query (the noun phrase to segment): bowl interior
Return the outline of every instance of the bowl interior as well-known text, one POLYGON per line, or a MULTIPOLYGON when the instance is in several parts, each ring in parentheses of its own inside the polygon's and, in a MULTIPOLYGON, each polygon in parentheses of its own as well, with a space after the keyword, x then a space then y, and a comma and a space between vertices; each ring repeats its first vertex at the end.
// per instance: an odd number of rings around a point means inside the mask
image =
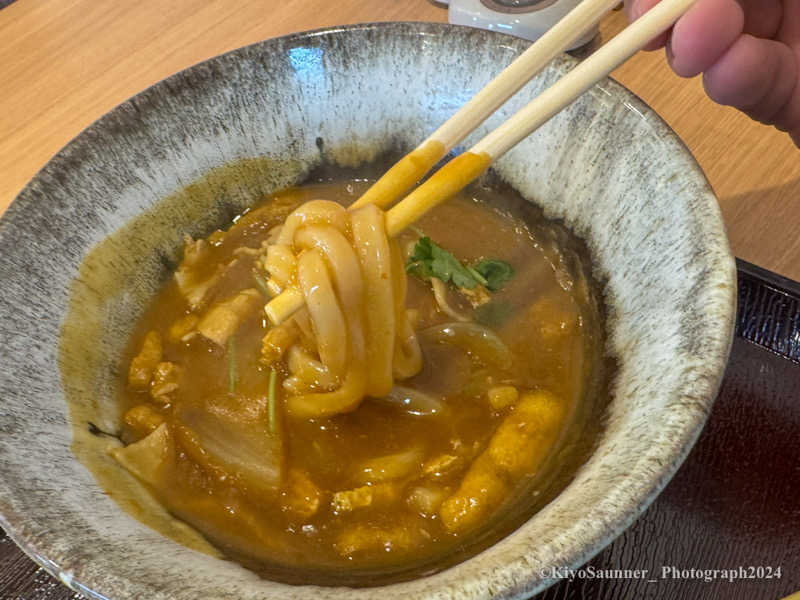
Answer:
MULTIPOLYGON (((169 536, 207 553, 193 551, 143 525, 120 509, 76 456, 89 463, 97 478, 115 466, 96 459, 109 441, 86 433, 86 420, 111 430, 119 417, 114 408, 114 371, 131 326, 179 256, 183 234, 206 234, 263 195, 301 181, 318 165, 357 166, 385 154, 411 149, 528 46, 521 39, 440 24, 394 24, 343 27, 267 41, 215 58, 165 80, 116 108, 64 148, 21 193, 0 222, 0 271, 4 283, 0 305, 0 459, 4 487, 0 488, 0 523, 28 553, 89 597, 208 598, 263 598, 279 592, 289 597, 335 597, 342 589, 290 586, 264 581, 235 564, 217 559, 203 541, 147 504, 169 536), (65 397, 78 400, 71 415, 65 397)), ((735 272, 715 198, 696 163, 668 127, 639 100, 614 82, 605 80, 495 164, 497 174, 587 241, 608 309, 608 351, 619 360, 607 427, 598 449, 565 491, 521 528, 477 557, 430 577, 387 587, 380 592, 409 598, 455 589, 466 598, 530 593, 549 584, 546 567, 575 566, 588 559, 632 522, 677 469, 701 429, 718 387, 730 345, 734 313, 735 272)), ((467 148, 575 64, 565 56, 556 61, 464 142, 467 148)), ((119 502, 150 503, 131 479, 119 502)), ((348 597, 375 594, 373 590, 346 590, 348 597)))

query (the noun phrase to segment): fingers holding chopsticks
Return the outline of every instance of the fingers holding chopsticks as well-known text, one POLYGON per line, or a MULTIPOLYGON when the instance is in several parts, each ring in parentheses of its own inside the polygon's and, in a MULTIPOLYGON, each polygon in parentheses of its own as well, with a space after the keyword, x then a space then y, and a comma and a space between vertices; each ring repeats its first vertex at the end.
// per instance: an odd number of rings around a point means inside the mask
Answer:
MULTIPOLYGON (((693 77, 703 72, 712 66, 742 33, 744 24, 744 12, 738 0, 700 0, 674 25, 671 31, 664 34, 649 44, 647 49, 653 50, 666 45, 668 58, 674 71, 682 77, 693 77)), ((659 0, 627 0, 625 4, 628 15, 634 21, 657 4, 659 0)))
MULTIPOLYGON (((700 0, 676 22, 671 31, 655 40, 648 46, 650 50, 665 45, 669 62, 675 73, 686 78, 702 73, 705 88, 710 98, 718 103, 735 107, 754 119, 790 133, 796 143, 800 143, 800 7, 795 0, 700 0)), ((631 19, 636 19, 658 4, 660 0, 626 0, 626 11, 631 19)))

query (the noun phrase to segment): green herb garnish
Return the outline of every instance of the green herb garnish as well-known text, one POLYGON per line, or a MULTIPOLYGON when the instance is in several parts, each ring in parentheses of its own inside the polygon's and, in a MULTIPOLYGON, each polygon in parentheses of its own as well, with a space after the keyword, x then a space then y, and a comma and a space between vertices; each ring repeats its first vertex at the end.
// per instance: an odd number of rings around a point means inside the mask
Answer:
POLYGON ((268 393, 268 415, 270 432, 274 435, 277 430, 276 405, 276 395, 277 371, 272 367, 270 371, 268 393))
POLYGON ((229 381, 228 390, 230 393, 234 393, 238 376, 237 373, 236 352, 235 335, 231 335, 226 345, 226 355, 228 363, 228 377, 229 381))
POLYGON ((513 275, 514 271, 510 264, 501 260, 491 260, 485 259, 473 266, 464 265, 450 252, 442 248, 425 235, 419 239, 414 247, 413 253, 406 264, 406 271, 426 280, 435 277, 446 283, 451 282, 458 288, 474 289, 479 284, 492 291, 498 291, 513 275))
POLYGON ((484 259, 475 265, 474 269, 485 279, 486 283, 483 283, 489 290, 495 292, 501 289, 514 275, 514 269, 508 262, 500 260, 488 259, 484 259))
POLYGON ((406 270, 425 280, 435 277, 446 283, 451 282, 458 287, 470 289, 474 288, 478 282, 465 266, 451 253, 433 242, 428 236, 419 239, 414 248, 414 252, 409 259, 406 270))

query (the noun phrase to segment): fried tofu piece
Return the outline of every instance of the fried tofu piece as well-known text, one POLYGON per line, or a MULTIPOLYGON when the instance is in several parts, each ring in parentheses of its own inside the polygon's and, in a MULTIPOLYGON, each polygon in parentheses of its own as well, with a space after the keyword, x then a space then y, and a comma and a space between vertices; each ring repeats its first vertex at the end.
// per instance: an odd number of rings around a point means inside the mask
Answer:
POLYGON ((164 416, 148 405, 142 404, 134 407, 127 411, 123 417, 123 421, 134 439, 136 441, 140 440, 154 431, 164 422, 164 416))
POLYGON ((232 297, 214 304, 199 321, 197 329, 202 335, 220 346, 224 347, 228 340, 248 317, 263 304, 263 296, 255 289, 251 288, 242 291, 232 297))
POLYGON ((513 479, 533 473, 547 455, 558 433, 560 425, 564 417, 564 405, 550 393, 539 391, 524 394, 511 414, 506 417, 492 436, 487 451, 492 461, 500 471, 513 479))
POLYGON ((282 509, 293 518, 303 521, 308 520, 316 514, 320 507, 323 494, 319 487, 313 482, 305 471, 297 468, 293 468, 288 472, 286 485, 281 494, 282 498, 282 509))
POLYGON ((110 453, 122 466, 142 481, 156 488, 159 486, 161 470, 172 460, 174 453, 174 443, 167 424, 163 423, 145 438, 123 448, 113 448, 110 453))
POLYGON ((168 340, 172 343, 177 343, 186 341, 192 337, 196 332, 196 326, 199 321, 199 317, 194 314, 187 314, 176 321, 169 327, 167 335, 168 340))
POLYGON ((182 372, 181 367, 174 363, 170 362, 160 362, 154 370, 150 384, 150 394, 154 401, 165 404, 171 401, 171 394, 179 389, 182 372))
POLYGON ((377 526, 361 523, 347 529, 339 535, 334 545, 337 552, 344 557, 349 557, 364 552, 387 551, 407 552, 417 547, 423 536, 422 530, 409 522, 403 522, 388 526, 377 526))
POLYGON ((442 523, 449 532, 462 532, 474 528, 490 515, 493 510, 502 503, 510 489, 485 451, 473 462, 455 493, 442 502, 439 513, 442 523))
POLYGON ((364 508, 389 503, 395 501, 399 498, 399 491, 396 485, 389 483, 383 483, 374 485, 365 485, 354 489, 341 491, 334 493, 331 506, 334 513, 339 514, 351 512, 360 508, 364 508))
POLYGON ((356 509, 371 506, 373 498, 373 495, 371 486, 363 486, 350 490, 339 491, 334 493, 332 503, 332 509, 334 513, 340 514, 346 512, 351 512, 356 509))
POLYGON ((522 395, 512 413, 505 418, 493 435, 486 450, 473 462, 455 493, 443 502, 439 512, 443 524, 450 532, 462 532, 476 527, 502 503, 513 485, 524 475, 533 473, 547 456, 558 434, 559 428, 564 416, 564 407, 554 395, 540 391, 522 395))
POLYGON ((162 358, 163 352, 162 344, 160 336, 157 331, 150 331, 146 335, 143 341, 141 351, 132 359, 129 371, 128 381, 131 388, 139 390, 146 390, 149 385, 156 367, 162 358))

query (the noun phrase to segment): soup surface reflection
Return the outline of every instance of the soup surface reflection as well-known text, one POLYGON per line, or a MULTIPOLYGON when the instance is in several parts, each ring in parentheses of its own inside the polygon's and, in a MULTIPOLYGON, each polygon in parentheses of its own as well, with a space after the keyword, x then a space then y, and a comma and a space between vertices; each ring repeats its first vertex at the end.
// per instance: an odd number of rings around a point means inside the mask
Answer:
POLYGON ((328 417, 299 417, 287 411, 287 397, 304 391, 327 390, 339 385, 322 364, 309 323, 297 323, 294 346, 287 352, 265 316, 264 306, 272 294, 264 249, 288 215, 303 202, 320 197, 349 205, 368 187, 364 181, 313 184, 275 194, 204 240, 186 239, 183 261, 136 326, 121 368, 120 399, 126 411, 121 436, 126 446, 113 451, 114 458, 145 483, 172 514, 193 526, 226 555, 273 579, 295 583, 372 585, 407 579, 444 568, 481 550, 520 525, 564 488, 591 450, 607 395, 601 312, 583 248, 563 226, 543 219, 539 211, 503 185, 475 186, 431 212, 396 240, 408 275, 406 313, 422 352, 422 369, 411 378, 399 379, 386 397, 364 399, 353 411, 328 417), (476 278, 466 284, 455 274, 447 284, 448 269, 476 278))

